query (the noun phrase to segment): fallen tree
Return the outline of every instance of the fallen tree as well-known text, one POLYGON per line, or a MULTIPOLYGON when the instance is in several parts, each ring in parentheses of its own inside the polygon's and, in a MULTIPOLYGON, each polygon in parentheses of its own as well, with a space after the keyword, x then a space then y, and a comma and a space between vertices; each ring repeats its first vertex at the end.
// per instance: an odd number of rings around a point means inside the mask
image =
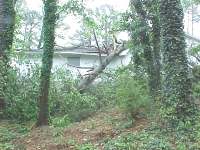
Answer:
POLYGON ((108 55, 103 61, 102 59, 102 62, 88 74, 81 80, 78 86, 78 89, 81 93, 85 91, 83 90, 86 90, 91 83, 101 74, 114 58, 120 54, 121 52, 125 50, 125 48, 124 43, 119 49, 115 50, 108 55))

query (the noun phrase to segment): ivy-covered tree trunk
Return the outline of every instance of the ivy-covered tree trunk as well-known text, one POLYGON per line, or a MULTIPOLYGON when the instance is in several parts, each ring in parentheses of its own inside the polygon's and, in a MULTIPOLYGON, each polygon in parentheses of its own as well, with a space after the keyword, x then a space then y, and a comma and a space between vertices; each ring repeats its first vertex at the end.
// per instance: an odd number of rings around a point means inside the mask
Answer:
POLYGON ((164 76, 163 81, 164 86, 163 90, 164 98, 162 102, 162 107, 161 111, 163 115, 164 119, 166 119, 168 124, 176 126, 178 123, 188 121, 188 119, 193 119, 194 112, 195 106, 194 102, 191 97, 191 82, 188 77, 188 65, 186 53, 185 49, 186 49, 185 39, 184 35, 183 26, 183 12, 180 0, 160 0, 160 17, 162 32, 161 30, 162 36, 162 41, 163 63, 164 76))
POLYGON ((13 41, 13 37, 15 24, 15 11, 14 7, 16 0, 0 0, 0 109, 4 107, 5 107, 5 95, 7 79, 8 74, 9 60, 9 54, 11 50, 13 41))
POLYGON ((153 56, 155 72, 154 85, 155 85, 154 89, 155 88, 154 92, 158 99, 159 97, 160 99, 161 87, 161 55, 160 38, 160 32, 161 32, 159 13, 159 0, 152 0, 150 1, 148 0, 150 4, 149 12, 150 19, 152 23, 151 37, 151 41, 153 49, 152 52, 153 52, 153 56))
POLYGON ((53 60, 54 49, 55 35, 56 16, 57 4, 56 0, 45 0, 44 3, 44 7, 45 15, 43 21, 44 37, 43 56, 42 60, 41 79, 40 87, 39 104, 39 110, 38 119, 36 125, 37 126, 48 125, 49 121, 48 98, 50 82, 51 68, 52 68, 53 60))
POLYGON ((161 90, 161 60, 160 43, 160 30, 159 21, 155 15, 152 19, 152 42, 153 50, 154 66, 155 72, 154 77, 155 75, 154 86, 155 84, 154 90, 155 95, 159 97, 161 90))
POLYGON ((139 37, 141 45, 143 49, 145 61, 146 68, 149 80, 149 84, 150 92, 152 97, 155 98, 155 90, 157 89, 156 87, 157 85, 155 84, 157 79, 155 75, 156 73, 154 65, 153 55, 150 38, 149 33, 149 28, 147 20, 147 14, 143 7, 142 1, 140 0, 131 0, 131 5, 132 9, 134 8, 137 14, 139 19, 138 19, 140 26, 139 33, 139 37))

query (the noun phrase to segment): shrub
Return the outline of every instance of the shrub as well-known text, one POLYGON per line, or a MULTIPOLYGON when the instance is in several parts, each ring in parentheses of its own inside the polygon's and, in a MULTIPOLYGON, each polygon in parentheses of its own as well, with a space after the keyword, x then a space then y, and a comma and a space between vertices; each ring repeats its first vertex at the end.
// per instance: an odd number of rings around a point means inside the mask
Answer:
MULTIPOLYGON (((78 81, 77 79, 73 79, 73 77, 70 72, 66 69, 61 68, 55 70, 52 74, 51 79, 49 95, 49 108, 50 116, 54 117, 57 116, 63 116, 67 115, 71 121, 80 121, 88 117, 93 113, 98 110, 107 106, 115 105, 116 101, 124 110, 130 114, 134 114, 136 112, 141 108, 143 108, 148 105, 149 100, 148 95, 147 88, 144 80, 140 79, 135 79, 128 71, 116 72, 107 72, 101 75, 101 82, 95 83, 89 91, 83 94, 79 93, 76 88, 78 81)), ((40 66, 36 64, 32 64, 29 62, 25 62, 21 64, 29 67, 24 72, 16 67, 10 69, 8 77, 9 79, 8 86, 8 90, 6 94, 7 100, 7 106, 3 113, 4 117, 7 118, 16 119, 22 121, 26 121, 36 119, 38 110, 37 103, 39 93, 40 79, 40 66)))
POLYGON ((148 90, 147 83, 144 79, 137 78, 128 71, 125 71, 117 77, 117 82, 116 80, 118 87, 117 85, 116 91, 117 99, 119 106, 133 118, 136 117, 136 116, 140 109, 145 109, 149 107, 150 105, 150 98, 148 94, 148 90))
POLYGON ((102 109, 107 107, 108 106, 115 106, 116 104, 117 95, 116 94, 117 82, 116 79, 116 73, 113 71, 109 71, 109 70, 101 74, 99 78, 100 82, 92 84, 88 91, 85 91, 91 95, 92 95, 97 98, 96 104, 98 108, 98 109, 102 109))
MULTIPOLYGON (((27 62, 21 65, 28 66, 29 69, 23 71, 16 67, 11 68, 8 75, 9 81, 7 85, 9 90, 6 93, 7 100, 6 103, 6 108, 3 112, 4 118, 11 119, 15 119, 21 121, 36 120, 38 110, 37 103, 39 93, 40 77, 40 66, 36 64, 32 64, 27 62)), ((77 83, 77 80, 73 79, 72 76, 68 70, 62 68, 58 69, 52 73, 50 86, 49 97, 49 106, 50 116, 62 116, 68 115, 71 121, 79 121, 87 117, 97 109, 96 104, 97 100, 94 96, 87 94, 81 94, 77 91, 75 87, 77 83)))
POLYGON ((25 71, 27 72, 23 72, 18 68, 13 68, 9 70, 7 87, 8 87, 6 94, 6 108, 3 113, 5 118, 18 119, 16 120, 26 121, 36 117, 37 115, 37 101, 39 85, 39 79, 40 69, 38 65, 34 64, 29 66, 32 69, 25 71))
POLYGON ((72 91, 68 93, 62 92, 64 93, 59 93, 61 94, 59 100, 58 98, 56 102, 51 102, 50 110, 54 111, 54 115, 63 115, 67 114, 72 121, 80 121, 87 118, 89 116, 96 110, 96 106, 95 101, 96 103, 96 98, 85 94, 81 94, 77 91, 72 91), (55 111, 53 110, 57 110, 55 111))
POLYGON ((69 117, 67 116, 69 115, 65 115, 62 117, 58 117, 52 118, 52 122, 51 120, 52 123, 51 124, 55 127, 64 127, 68 126, 71 122, 69 117))

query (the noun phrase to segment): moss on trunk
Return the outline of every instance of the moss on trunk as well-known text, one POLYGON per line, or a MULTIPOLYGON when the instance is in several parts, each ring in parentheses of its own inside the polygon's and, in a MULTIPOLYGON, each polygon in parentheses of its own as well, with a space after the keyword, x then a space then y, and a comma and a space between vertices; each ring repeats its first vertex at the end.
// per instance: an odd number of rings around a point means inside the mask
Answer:
POLYGON ((185 122, 193 119, 194 115, 195 106, 194 102, 191 97, 191 82, 188 76, 189 72, 188 71, 188 65, 186 53, 185 49, 186 49, 185 39, 184 35, 183 26, 183 12, 180 0, 160 0, 160 12, 162 32, 162 41, 163 63, 163 69, 164 73, 163 84, 163 90, 164 98, 163 98, 161 111, 164 119, 166 119, 169 123, 175 127, 181 122, 185 122))
POLYGON ((51 68, 52 68, 53 60, 54 49, 55 35, 56 15, 57 6, 56 3, 57 3, 56 0, 47 0, 45 1, 44 2, 44 8, 45 14, 43 22, 44 36, 43 56, 42 60, 41 79, 40 86, 39 105, 39 110, 38 119, 36 125, 37 126, 48 125, 49 121, 48 98, 50 82, 51 68))
POLYGON ((13 0, 0 0, 0 70, 0 103, 5 105, 1 105, 4 107, 5 107, 6 101, 5 94, 7 90, 6 86, 8 79, 9 60, 9 55, 12 47, 14 30, 15 26, 15 8, 14 10, 15 1, 13 0))

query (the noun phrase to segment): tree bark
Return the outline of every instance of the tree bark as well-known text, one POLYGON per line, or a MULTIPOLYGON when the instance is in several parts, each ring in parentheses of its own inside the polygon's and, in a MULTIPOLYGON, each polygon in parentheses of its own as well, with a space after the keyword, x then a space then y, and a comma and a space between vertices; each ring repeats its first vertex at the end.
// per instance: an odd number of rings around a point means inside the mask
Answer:
POLYGON ((113 59, 117 56, 124 50, 125 50, 123 46, 122 48, 118 50, 113 52, 103 60, 102 59, 102 63, 91 72, 91 73, 81 80, 79 86, 78 84, 78 89, 81 93, 85 91, 83 90, 86 90, 89 85, 97 78, 97 76, 105 70, 106 66, 108 66, 113 59))
POLYGON ((47 0, 45 1, 44 2, 44 8, 45 14, 43 22, 44 33, 44 37, 43 56, 42 61, 41 78, 40 87, 39 106, 39 110, 38 119, 36 125, 36 127, 46 125, 48 125, 49 121, 48 99, 49 89, 50 84, 50 80, 51 70, 53 62, 54 47, 55 37, 55 32, 56 16, 57 4, 56 0, 47 0))
POLYGON ((142 27, 139 32, 139 36, 140 42, 143 47, 144 56, 145 60, 146 68, 148 76, 149 87, 151 96, 154 98, 156 97, 155 92, 157 88, 156 81, 157 80, 155 76, 156 72, 154 65, 153 51, 151 45, 151 43, 149 35, 149 26, 147 20, 147 16, 146 12, 143 7, 141 0, 131 0, 131 2, 130 4, 133 10, 134 8, 138 16, 139 20, 140 27, 142 27))
POLYGON ((159 0, 153 0, 153 2, 151 2, 151 9, 149 13, 153 13, 151 14, 152 28, 152 32, 151 30, 152 37, 152 41, 153 52, 153 56, 155 72, 154 85, 155 85, 154 90, 154 95, 158 97, 156 98, 160 98, 161 90, 161 54, 160 39, 161 31, 159 15, 159 0))
POLYGON ((191 97, 191 81, 188 76, 189 72, 188 63, 186 54, 186 50, 185 38, 183 28, 183 12, 180 0, 160 0, 160 17, 162 33, 162 41, 163 63, 163 72, 164 70, 163 87, 164 85, 163 91, 164 97, 162 101, 162 111, 163 117, 167 122, 176 127, 179 121, 184 122, 188 121, 188 118, 192 120, 195 113, 194 109, 196 108, 195 104, 191 97))
POLYGON ((13 41, 14 30, 15 24, 15 11, 14 6, 16 2, 15 0, 0 0, 0 69, 1 67, 0 74, 0 102, 5 108, 6 101, 5 103, 5 98, 6 86, 8 78, 7 79, 8 74, 9 62, 9 54, 11 50, 13 41))

